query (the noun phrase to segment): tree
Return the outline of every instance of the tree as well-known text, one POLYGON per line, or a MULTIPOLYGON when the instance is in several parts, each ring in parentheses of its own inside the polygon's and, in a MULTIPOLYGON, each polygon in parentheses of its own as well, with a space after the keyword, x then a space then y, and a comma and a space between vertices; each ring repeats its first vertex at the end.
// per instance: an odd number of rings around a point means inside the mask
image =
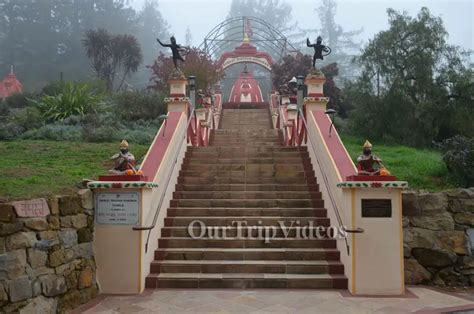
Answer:
POLYGON ((86 50, 87 56, 91 59, 93 67, 98 78, 105 81, 108 90, 113 90, 115 78, 121 70, 122 80, 118 87, 120 89, 126 77, 137 70, 142 61, 142 56, 140 46, 136 38, 130 35, 111 35, 104 29, 92 30, 87 31, 83 43, 86 50))
MULTIPOLYGON (((223 78, 223 73, 218 66, 216 61, 211 60, 204 52, 196 48, 192 48, 186 57, 186 61, 182 65, 181 71, 182 70, 186 76, 194 75, 196 78, 197 89, 201 89, 205 91, 211 89, 217 82, 223 78)), ((162 92, 168 92, 168 84, 167 80, 174 71, 174 67, 172 59, 173 58, 165 56, 161 51, 158 57, 152 66, 149 66, 152 72, 152 77, 149 81, 153 81, 154 85, 150 87, 162 92)))
POLYGON ((346 93, 351 97, 355 109, 350 116, 353 129, 367 136, 382 138, 413 145, 428 145, 434 140, 439 141, 457 134, 474 136, 472 122, 468 120, 474 115, 472 103, 474 93, 472 64, 468 63, 467 54, 458 47, 451 46, 446 43, 447 33, 440 18, 432 16, 427 8, 422 8, 417 17, 413 18, 405 13, 401 14, 391 9, 387 10, 390 28, 377 34, 369 43, 357 60, 362 69, 362 73, 355 83, 348 84, 346 93))
MULTIPOLYGON (((274 89, 279 89, 280 86, 287 84, 289 80, 300 75, 306 76, 309 72, 312 60, 312 56, 303 54, 301 52, 297 52, 296 54, 284 56, 281 61, 272 66, 272 77, 274 89)), ((328 108, 332 108, 338 111, 339 116, 346 118, 348 109, 348 103, 344 101, 341 90, 336 85, 334 80, 339 74, 338 63, 331 63, 321 68, 321 71, 325 74, 326 78, 323 88, 325 96, 331 98, 328 104, 328 108)))

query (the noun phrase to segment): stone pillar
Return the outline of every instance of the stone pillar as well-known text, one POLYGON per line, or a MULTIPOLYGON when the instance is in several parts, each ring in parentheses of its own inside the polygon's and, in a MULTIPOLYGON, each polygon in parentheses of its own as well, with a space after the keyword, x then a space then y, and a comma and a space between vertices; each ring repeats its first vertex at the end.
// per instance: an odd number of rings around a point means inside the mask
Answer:
POLYGON ((324 97, 323 88, 324 83, 326 79, 323 73, 318 70, 314 69, 306 76, 305 83, 308 88, 308 96, 304 98, 304 102, 303 103, 307 111, 319 110, 324 111, 326 110, 327 104, 329 101, 329 97, 324 97))
POLYGON ((168 112, 186 112, 187 114, 188 108, 189 99, 186 95, 186 87, 188 82, 184 74, 180 73, 175 73, 169 78, 168 82, 170 86, 170 97, 164 99, 168 104, 168 112))
POLYGON ((350 212, 351 221, 345 222, 349 230, 363 229, 363 233, 352 233, 349 238, 351 250, 350 254, 351 264, 345 267, 351 267, 348 288, 353 295, 401 295, 405 293, 404 279, 403 233, 402 220, 402 198, 401 191, 407 184, 403 181, 346 181, 338 184, 343 190, 343 198, 344 210, 350 212))

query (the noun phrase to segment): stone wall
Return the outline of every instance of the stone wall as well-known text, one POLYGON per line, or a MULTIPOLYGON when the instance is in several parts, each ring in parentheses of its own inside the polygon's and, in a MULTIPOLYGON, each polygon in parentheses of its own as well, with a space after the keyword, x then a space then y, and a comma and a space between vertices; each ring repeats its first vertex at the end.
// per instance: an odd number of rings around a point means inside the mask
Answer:
POLYGON ((474 228, 474 188, 452 190, 436 193, 424 193, 408 192, 403 194, 403 210, 405 273, 405 283, 410 284, 427 284, 441 286, 474 286, 474 250, 473 246, 474 228))
POLYGON ((69 196, 55 197, 48 200, 50 214, 45 217, 29 218, 19 218, 11 204, 0 204, 0 312, 39 313, 62 313, 92 299, 97 296, 98 290, 95 278, 95 272, 96 268, 92 251, 93 213, 92 193, 88 190, 81 190, 77 196, 69 196))

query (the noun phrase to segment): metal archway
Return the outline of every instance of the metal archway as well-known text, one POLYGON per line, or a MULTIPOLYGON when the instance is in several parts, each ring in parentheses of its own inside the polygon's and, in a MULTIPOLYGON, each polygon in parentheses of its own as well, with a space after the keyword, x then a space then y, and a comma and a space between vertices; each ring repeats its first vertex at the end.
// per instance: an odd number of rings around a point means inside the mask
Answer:
POLYGON ((293 52, 297 50, 280 31, 264 20, 256 17, 244 16, 240 16, 227 19, 216 26, 208 33, 199 47, 201 49, 210 56, 217 59, 225 52, 231 51, 235 48, 240 45, 247 34, 250 38, 250 43, 260 51, 264 51, 270 54, 275 61, 279 60, 288 53, 293 52))

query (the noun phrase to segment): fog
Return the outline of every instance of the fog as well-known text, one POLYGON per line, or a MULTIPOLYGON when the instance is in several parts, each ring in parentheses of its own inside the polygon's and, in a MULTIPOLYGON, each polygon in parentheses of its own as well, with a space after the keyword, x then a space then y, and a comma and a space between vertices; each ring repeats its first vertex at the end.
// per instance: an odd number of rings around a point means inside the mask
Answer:
MULTIPOLYGON (((473 20, 474 14, 474 1, 467 0, 455 1, 439 0, 421 1, 417 0, 407 1, 386 1, 382 0, 364 1, 355 1, 337 0, 338 5, 336 17, 336 22, 342 26, 344 30, 365 29, 359 37, 364 43, 378 32, 388 28, 386 9, 392 8, 398 11, 406 11, 412 16, 416 15, 423 6, 428 7, 433 15, 441 17, 449 34, 448 42, 469 49, 474 49, 474 24, 473 20)), ((176 36, 179 41, 184 42, 186 28, 190 26, 192 37, 192 44, 198 46, 209 31, 219 23, 225 20, 229 11, 231 0, 158 0, 159 8, 163 16, 170 25, 170 32, 176 36)), ((302 29, 319 28, 320 24, 315 9, 320 5, 320 1, 300 0, 286 2, 292 5, 291 17, 302 29)), ((141 8, 146 0, 131 0, 130 4, 136 8, 141 8)), ((311 37, 317 37, 316 33, 311 37)))

